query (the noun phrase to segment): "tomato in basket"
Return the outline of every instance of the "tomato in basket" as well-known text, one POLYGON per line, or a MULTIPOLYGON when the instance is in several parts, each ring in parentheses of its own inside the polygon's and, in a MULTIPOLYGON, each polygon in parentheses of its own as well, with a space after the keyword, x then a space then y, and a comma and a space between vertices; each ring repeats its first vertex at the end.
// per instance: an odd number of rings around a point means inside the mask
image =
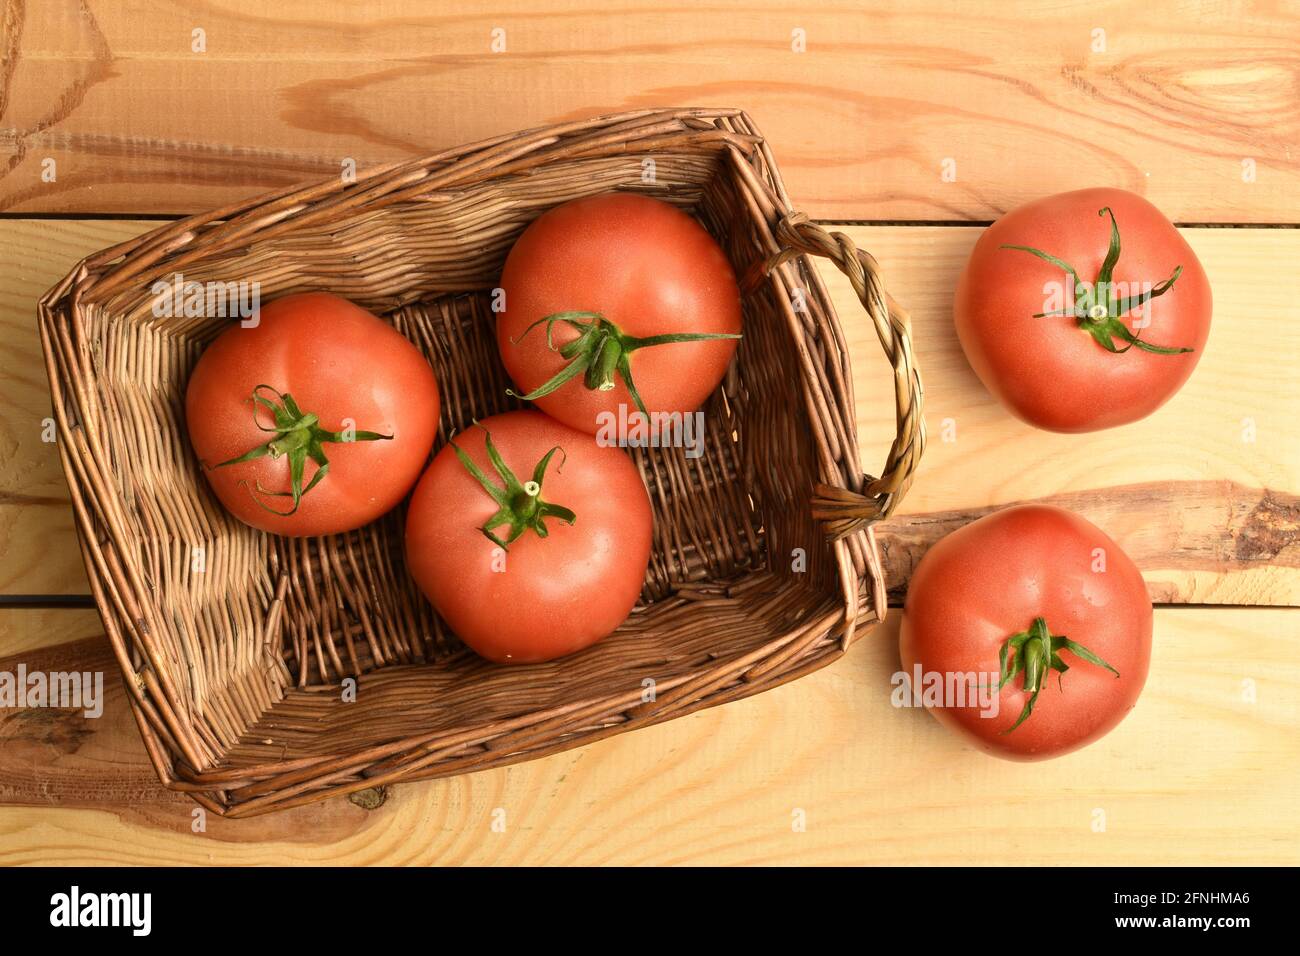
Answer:
POLYGON ((1173 396, 1193 372, 1208 340, 1213 299, 1206 275, 1191 247, 1160 211, 1140 196, 1119 189, 1086 189, 1040 199, 1007 213, 980 236, 959 279, 954 304, 955 327, 970 365, 989 390, 1018 417, 1040 428, 1064 432, 1086 432, 1129 423, 1149 415, 1173 396))
POLYGON ((1135 705, 1148 673, 1154 612, 1142 577, 1132 560, 1099 528, 1074 513, 1051 506, 1022 505, 995 512, 950 533, 929 549, 916 568, 909 584, 900 636, 901 662, 913 692, 939 721, 992 755, 1021 761, 1058 756, 1095 741, 1115 727, 1135 705))
POLYGON ((406 561, 414 579, 456 634, 483 657, 502 664, 545 661, 581 650, 609 635, 627 618, 641 591, 651 551, 651 503, 637 467, 620 448, 599 445, 595 438, 532 410, 491 416, 461 431, 440 450, 418 484, 409 505, 406 530, 406 561))
POLYGON ((661 416, 697 411, 723 379, 741 333, 740 293, 726 254, 698 222, 670 204, 634 193, 611 193, 571 201, 546 212, 523 232, 508 255, 501 280, 505 303, 496 328, 501 357, 520 394, 554 418, 593 435, 617 421, 641 421, 636 413, 647 415, 650 432, 659 431, 661 416))
POLYGON ((289 536, 310 536, 340 533, 360 527, 391 510, 413 486, 428 458, 436 434, 440 395, 433 371, 419 351, 396 330, 359 306, 329 293, 310 293, 287 296, 261 307, 255 323, 233 325, 211 342, 194 367, 186 392, 186 416, 190 439, 212 488, 228 511, 254 528, 289 536))

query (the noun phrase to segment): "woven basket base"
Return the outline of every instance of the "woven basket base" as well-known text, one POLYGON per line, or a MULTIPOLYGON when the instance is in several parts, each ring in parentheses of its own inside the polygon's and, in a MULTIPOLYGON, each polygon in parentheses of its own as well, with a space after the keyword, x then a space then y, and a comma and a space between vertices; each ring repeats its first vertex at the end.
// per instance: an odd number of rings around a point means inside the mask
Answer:
POLYGON ((370 171, 355 183, 321 182, 181 221, 87 258, 42 299, 40 324, 63 459, 91 586, 127 684, 146 748, 163 782, 220 814, 245 817, 379 784, 486 768, 560 750, 775 687, 827 664, 883 612, 884 586, 867 524, 897 504, 923 447, 919 380, 912 367, 904 314, 888 307, 871 259, 792 211, 770 151, 748 117, 737 109, 644 110, 533 130, 370 171), (505 256, 526 225, 555 204, 615 189, 638 191, 678 205, 694 215, 721 245, 741 281, 745 332, 725 379, 705 407, 704 454, 691 458, 682 448, 632 449, 655 515, 652 555, 638 608, 614 635, 580 654, 549 664, 502 667, 479 660, 447 629, 406 572, 402 549, 403 508, 349 535, 289 540, 256 532, 227 514, 212 494, 184 434, 184 385, 203 348, 229 323, 204 311, 159 315, 158 296, 179 273, 190 283, 257 282, 262 301, 310 289, 336 292, 386 318, 421 350, 437 372, 443 403, 437 448, 474 421, 517 406, 497 352, 490 302, 505 256), (847 345, 812 256, 828 257, 850 277, 894 367, 900 431, 880 479, 861 476, 847 345), (829 502, 838 539, 828 540, 815 489, 829 502))

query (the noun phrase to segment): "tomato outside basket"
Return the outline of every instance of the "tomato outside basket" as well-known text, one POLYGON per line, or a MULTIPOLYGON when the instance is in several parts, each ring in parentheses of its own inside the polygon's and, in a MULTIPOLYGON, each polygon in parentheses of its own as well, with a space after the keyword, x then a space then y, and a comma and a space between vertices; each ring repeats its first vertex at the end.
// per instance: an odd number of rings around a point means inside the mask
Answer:
POLYGON ((150 757, 163 784, 228 817, 250 816, 399 781, 453 775, 532 759, 767 690, 827 665, 885 614, 887 595, 871 525, 891 512, 907 489, 923 449, 922 388, 911 354, 907 315, 885 294, 873 258, 792 210, 769 147, 746 114, 735 109, 673 109, 632 112, 525 131, 320 183, 286 190, 175 222, 86 258, 40 300, 39 320, 63 462, 92 590, 150 757), (691 459, 680 447, 634 450, 655 510, 654 548, 639 605, 617 633, 578 655, 541 665, 493 666, 466 649, 418 592, 402 564, 403 508, 349 535, 285 539, 253 530, 227 515, 210 491, 184 433, 183 393, 192 364, 228 319, 156 315, 160 282, 258 282, 262 301, 299 291, 325 290, 347 297, 393 322, 434 364, 444 399, 437 447, 474 420, 517 407, 496 352, 491 301, 505 255, 520 232, 543 211, 571 199, 617 189, 641 191, 691 211, 720 243, 741 280, 745 331, 731 369, 705 408, 705 454, 691 459), (898 432, 879 478, 860 474, 851 373, 842 329, 811 257, 827 257, 848 276, 894 369, 898 432), (356 701, 344 701, 340 684, 355 678, 356 701))

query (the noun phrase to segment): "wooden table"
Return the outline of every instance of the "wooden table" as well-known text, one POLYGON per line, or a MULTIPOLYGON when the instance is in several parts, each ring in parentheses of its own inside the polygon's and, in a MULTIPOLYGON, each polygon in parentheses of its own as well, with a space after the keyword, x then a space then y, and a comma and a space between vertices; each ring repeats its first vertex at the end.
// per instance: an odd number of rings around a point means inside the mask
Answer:
MULTIPOLYGON (((6 710, 0 723, 0 863, 1093 863, 1300 862, 1300 237, 1300 114, 1297 10, 1284 4, 1141 3, 977 4, 914 2, 818 4, 817 13, 772 0, 698 8, 614 0, 589 13, 581 3, 505 0, 489 4, 198 4, 49 0, 0 12, 0 351, 0 668, 105 669, 112 690, 103 719, 57 710, 6 710), (1113 733, 1086 751, 1040 765, 1006 764, 970 751, 923 713, 889 706, 899 611, 834 666, 774 692, 537 762, 456 779, 395 787, 376 809, 341 800, 244 822, 209 819, 200 833, 189 800, 159 789, 139 741, 87 591, 55 446, 42 440, 50 403, 34 323, 34 301, 82 255, 152 227, 151 218, 194 212, 297 181, 526 127, 630 107, 743 105, 768 135, 796 203, 876 254, 894 294, 911 309, 932 444, 902 514, 880 529, 894 599, 923 549, 945 530, 1010 501, 1058 501, 1096 520, 1139 562, 1158 606, 1152 674, 1138 709, 1113 733), (1051 436, 1013 421, 977 383, 951 333, 950 302, 955 276, 983 224, 1028 198, 1087 185, 1115 185, 1144 193, 1180 224, 1209 273, 1217 302, 1211 345, 1188 387, 1148 421, 1092 435, 1051 436)), ((852 347, 865 471, 877 468, 894 430, 887 368, 845 282, 828 273, 852 347)))

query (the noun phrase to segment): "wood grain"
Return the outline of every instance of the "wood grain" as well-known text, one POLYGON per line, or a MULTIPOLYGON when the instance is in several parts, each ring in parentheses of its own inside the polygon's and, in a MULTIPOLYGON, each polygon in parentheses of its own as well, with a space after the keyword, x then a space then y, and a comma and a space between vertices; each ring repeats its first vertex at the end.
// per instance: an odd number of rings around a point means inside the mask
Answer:
MULTIPOLYGON (((879 529, 894 596, 901 595, 909 570, 940 533, 995 506, 1041 498, 1057 501, 1097 521, 1140 563, 1155 599, 1164 603, 1300 604, 1300 446, 1295 437, 1300 408, 1300 276, 1300 229, 1184 229, 1209 272, 1217 302, 1211 345, 1191 381, 1171 403, 1144 422, 1091 435, 1056 435, 1032 429, 1006 414, 969 370, 951 327, 951 289, 979 229, 958 227, 846 227, 847 235, 879 257, 891 290, 912 312, 917 357, 925 382, 929 448, 901 513, 879 529), (1244 421, 1253 422, 1255 441, 1245 441, 1244 421)), ((0 264, 0 345, 6 360, 0 378, 0 441, 9 453, 0 458, 0 594, 87 594, 56 447, 40 440, 49 401, 34 323, 35 299, 81 256, 148 228, 147 222, 0 221, 0 246, 23 251, 0 264)), ((823 267, 851 347, 864 471, 878 468, 894 432, 892 386, 874 334, 845 280, 823 267)))
MULTIPOLYGON (((1230 481, 1171 481, 1112 487, 1036 497, 1033 501, 1065 508, 1084 516, 1120 539, 1127 553, 1143 570, 1153 603, 1178 603, 1185 592, 1179 580, 1163 580, 1161 574, 1214 575, 1215 583, 1240 599, 1223 603, 1294 603, 1296 570, 1300 568, 1300 495, 1249 488, 1230 481)), ((881 527, 877 536, 892 603, 902 603, 913 570, 927 549, 947 534, 995 510, 999 505, 906 516, 881 527)))
POLYGON ((345 158, 367 166, 523 128, 630 108, 682 105, 739 106, 749 111, 771 141, 792 194, 809 214, 822 219, 989 220, 1023 201, 1060 190, 1102 184, 1142 191, 1176 221, 1300 222, 1300 101, 1296 100, 1300 15, 1290 3, 1094 2, 967 4, 944 0, 864 5, 848 0, 808 7, 774 0, 705 5, 620 0, 592 5, 525 0, 426 3, 394 0, 381 6, 287 0, 274 4, 147 3, 142 0, 4 0, 0 7, 0 210, 194 213, 275 187, 338 173, 345 158), (504 30, 505 50, 493 53, 493 30, 504 30), (795 30, 803 30, 806 52, 794 52, 795 30), (1255 181, 1242 179, 1246 160, 1255 163, 1255 181), (204 30, 202 52, 193 51, 194 30, 204 30), (55 181, 44 181, 47 159, 55 162, 55 181), (955 181, 944 179, 945 161, 955 163, 955 181))
MULTIPOLYGON (((701 6, 613 0, 597 10, 544 0, 240 4, 0 0, 0 212, 191 213, 291 183, 401 158, 524 127, 647 105, 741 105, 766 132, 797 206, 822 220, 943 220, 950 225, 846 229, 880 259, 892 292, 912 310, 931 445, 903 512, 879 530, 882 555, 896 601, 924 550, 950 528, 1016 500, 1053 500, 1097 520, 1140 563, 1155 601, 1209 605, 1300 605, 1300 275, 1300 230, 1185 229, 1216 289, 1215 331, 1204 361, 1182 394, 1147 422, 1091 436, 1050 436, 1010 419, 976 381, 951 334, 951 288, 979 229, 964 228, 1045 193, 1103 183, 1143 192, 1177 222, 1299 223, 1300 6, 1250 0, 971 5, 948 0, 877 4, 838 0, 809 9, 776 0, 701 6), (490 52, 494 28, 505 29, 506 52, 490 52), (794 29, 806 31, 807 52, 792 52, 794 29), (190 49, 195 28, 204 30, 205 52, 190 49)), ((1300 864, 1300 609, 1201 606, 1158 608, 1152 674, 1136 712, 1094 748, 1043 765, 1006 764, 970 751, 923 713, 890 706, 899 612, 834 666, 771 693, 550 758, 453 780, 413 784, 246 821, 209 820, 199 833, 192 801, 159 788, 142 746, 95 611, 0 607, 0 668, 102 671, 108 700, 101 719, 54 709, 0 709, 0 864, 63 863, 681 863, 1300 864)), ((87 593, 56 448, 42 439, 49 401, 34 323, 35 299, 84 255, 152 227, 147 221, 0 221, 0 597, 87 593)), ((852 348, 864 470, 876 469, 894 432, 887 369, 846 283, 825 268, 852 348)))
MULTIPOLYGON (((83 711, 51 709, 1 710, 0 739, 4 742, 0 759, 0 807, 17 804, 54 808, 109 809, 120 825, 143 833, 186 834, 194 827, 196 804, 186 796, 163 789, 146 754, 121 681, 120 672, 94 611, 41 611, 0 609, 0 672, 15 674, 20 663, 31 671, 101 673, 105 701, 101 717, 87 718, 83 711), (50 627, 57 634, 93 631, 93 636, 71 641, 52 641, 50 627)), ((320 829, 319 842, 328 843, 348 837, 366 819, 363 810, 342 798, 295 812, 294 822, 305 834, 320 829)), ((246 842, 284 837, 286 831, 272 823, 252 821, 250 827, 214 827, 210 835, 222 842, 246 842)), ((31 853, 10 842, 4 812, 0 816, 0 862, 53 862, 39 845, 31 847, 31 853), (4 860, 7 850, 16 855, 4 860)), ((92 856, 97 848, 87 845, 85 862, 109 862, 92 856)))
POLYGON ((14 657, 73 643, 87 641, 92 642, 83 653, 88 657, 101 652, 92 650, 92 646, 102 645, 102 652, 107 653, 108 645, 103 639, 103 628, 97 611, 92 609, 49 607, 27 607, 0 609, 0 658, 14 657))
MULTIPOLYGON (((0 725, 0 863, 655 864, 679 863, 1128 864, 1300 863, 1300 609, 1176 608, 1157 611, 1152 674, 1137 708, 1116 731, 1091 748, 1054 761, 1030 765, 1002 762, 970 750, 921 711, 892 707, 890 677, 897 670, 897 614, 833 666, 767 694, 531 763, 465 777, 393 787, 380 808, 368 812, 341 799, 248 822, 208 818, 206 833, 193 833, 193 805, 156 787, 118 689, 98 721, 59 711, 10 711, 0 725), (496 812, 504 813, 505 832, 491 830, 496 812), (806 831, 793 829, 798 810, 806 817, 806 831), (1092 828, 1104 812, 1105 832, 1092 828)), ((102 639, 23 656, 30 666, 109 666, 102 639)))

